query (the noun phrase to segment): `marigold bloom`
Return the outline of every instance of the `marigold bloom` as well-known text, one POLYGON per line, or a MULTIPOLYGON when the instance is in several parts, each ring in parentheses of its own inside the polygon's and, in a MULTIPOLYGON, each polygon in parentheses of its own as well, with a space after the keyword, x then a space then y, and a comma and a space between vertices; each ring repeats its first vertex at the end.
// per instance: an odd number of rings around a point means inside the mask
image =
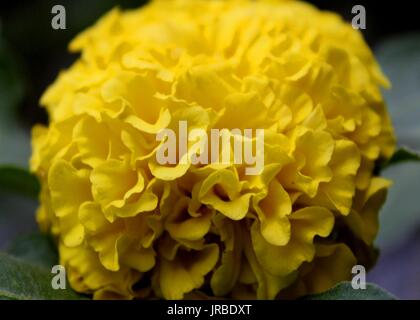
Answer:
POLYGON ((360 34, 335 14, 320 11, 308 4, 296 1, 252 1, 156 0, 142 8, 125 12, 114 9, 70 43, 70 50, 82 56, 50 86, 41 99, 50 116, 49 126, 34 126, 31 167, 42 183, 41 204, 36 216, 43 231, 52 233, 57 240, 61 264, 66 267, 71 287, 80 292, 93 294, 95 298, 152 298, 177 299, 203 295, 260 299, 291 298, 322 291, 351 276, 351 267, 357 263, 368 265, 374 262, 375 254, 372 244, 378 229, 377 216, 390 182, 373 174, 375 162, 393 154, 395 140, 380 88, 389 85, 360 34), (154 138, 164 128, 177 128, 180 120, 187 121, 189 128, 265 129, 264 168, 260 175, 245 175, 243 165, 232 163, 225 165, 159 164, 155 158, 160 142, 154 138))

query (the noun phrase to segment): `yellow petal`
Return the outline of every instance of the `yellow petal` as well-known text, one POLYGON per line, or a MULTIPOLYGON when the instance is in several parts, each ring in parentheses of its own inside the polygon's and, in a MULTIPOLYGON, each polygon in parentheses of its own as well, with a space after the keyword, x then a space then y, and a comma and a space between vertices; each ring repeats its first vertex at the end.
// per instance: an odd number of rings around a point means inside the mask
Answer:
POLYGON ((183 256, 179 254, 175 260, 171 261, 165 259, 161 259, 160 282, 162 293, 165 299, 183 299, 184 294, 202 286, 204 282, 204 276, 213 269, 217 261, 219 253, 218 245, 213 244, 207 246, 201 251, 194 253, 187 253, 183 256))
POLYGON ((77 215, 80 206, 83 202, 91 200, 91 195, 89 177, 89 172, 86 170, 77 170, 64 160, 57 160, 52 166, 49 172, 48 179, 48 183, 50 190, 52 207, 58 217, 62 217, 73 214, 73 215, 77 215))
POLYGON ((291 231, 289 219, 287 216, 291 213, 292 207, 291 199, 288 194, 277 180, 270 181, 267 191, 256 195, 253 199, 253 206, 255 211, 257 212, 261 228, 261 233, 267 242, 272 243, 270 244, 281 246, 287 244, 290 238, 291 231))
POLYGON ((256 257, 263 268, 273 275, 286 275, 296 270, 303 262, 312 260, 315 254, 315 247, 313 241, 315 236, 326 237, 330 234, 334 221, 334 217, 330 211, 321 207, 308 207, 294 212, 290 215, 291 231, 291 239, 285 246, 276 246, 267 242, 261 235, 259 223, 256 220, 251 228, 252 242, 256 257))
POLYGON ((203 181, 199 194, 199 198, 203 203, 208 205, 230 218, 234 220, 239 220, 244 218, 248 212, 250 199, 252 194, 249 193, 241 194, 241 187, 237 178, 233 172, 228 170, 219 170, 210 175, 207 179, 203 181))

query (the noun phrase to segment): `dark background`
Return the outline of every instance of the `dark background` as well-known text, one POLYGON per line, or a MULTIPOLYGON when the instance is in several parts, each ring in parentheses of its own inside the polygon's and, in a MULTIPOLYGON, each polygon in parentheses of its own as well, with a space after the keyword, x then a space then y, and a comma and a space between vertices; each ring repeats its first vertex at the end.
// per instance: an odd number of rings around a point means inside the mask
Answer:
MULTIPOLYGON (((41 95, 46 88, 56 77, 59 71, 69 66, 78 57, 67 52, 67 46, 70 40, 81 31, 92 24, 102 15, 113 7, 134 8, 146 2, 141 0, 124 0, 120 1, 104 0, 62 0, 58 1, 23 0, 19 1, 0 1, 0 36, 10 49, 14 58, 20 66, 19 72, 23 80, 23 95, 17 107, 17 115, 28 133, 32 125, 39 122, 47 123, 47 117, 44 110, 40 108, 38 102, 41 95), (51 8, 58 3, 66 7, 66 30, 52 30, 51 25, 51 8)), ((417 10, 416 1, 403 0, 397 1, 363 0, 308 0, 321 9, 337 12, 348 21, 352 19, 351 9, 355 4, 365 5, 367 17, 367 28, 363 32, 367 42, 374 49, 388 39, 399 35, 420 33, 420 10, 417 10)), ((368 281, 374 282, 386 288, 400 298, 411 299, 420 299, 420 227, 416 227, 406 234, 403 241, 391 249, 382 250, 382 254, 377 265, 372 272, 368 274, 368 281)), ((33 214, 37 201, 26 202, 12 196, 0 194, 2 207, 9 208, 9 216, 0 220, 0 249, 12 238, 18 234, 36 230, 33 214), (19 201, 19 210, 14 206, 19 201)), ((413 75, 420 82, 420 73, 413 75)), ((401 199, 401 207, 405 205, 401 199)))

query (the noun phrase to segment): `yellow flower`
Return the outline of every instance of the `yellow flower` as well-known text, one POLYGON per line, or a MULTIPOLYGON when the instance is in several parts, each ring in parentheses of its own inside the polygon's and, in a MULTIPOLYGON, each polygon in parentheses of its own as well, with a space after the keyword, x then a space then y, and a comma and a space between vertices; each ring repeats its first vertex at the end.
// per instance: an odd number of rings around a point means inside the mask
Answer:
MULTIPOLYGON (((71 286, 79 292, 92 293, 95 298, 153 298, 178 299, 196 294, 214 296, 267 299, 296 297, 325 290, 351 276, 351 267, 357 263, 371 264, 374 259, 373 242, 378 229, 377 214, 384 201, 389 182, 373 175, 376 161, 393 153, 395 141, 391 124, 379 88, 389 85, 360 34, 334 14, 320 11, 308 4, 296 1, 252 1, 156 0, 142 8, 126 12, 113 10, 69 44, 72 51, 81 53, 81 57, 50 86, 40 100, 50 115, 50 124, 33 128, 31 168, 43 184, 37 218, 42 230, 52 233, 57 240, 61 264, 66 267, 71 286), (188 123, 187 134, 201 128, 207 134, 213 129, 264 129, 264 165, 259 175, 246 175, 246 165, 229 158, 227 163, 194 164, 190 161, 163 164, 156 159, 163 142, 155 136, 164 129, 180 130, 180 120, 188 123)), ((184 154, 187 158, 195 154, 190 140, 184 154)))

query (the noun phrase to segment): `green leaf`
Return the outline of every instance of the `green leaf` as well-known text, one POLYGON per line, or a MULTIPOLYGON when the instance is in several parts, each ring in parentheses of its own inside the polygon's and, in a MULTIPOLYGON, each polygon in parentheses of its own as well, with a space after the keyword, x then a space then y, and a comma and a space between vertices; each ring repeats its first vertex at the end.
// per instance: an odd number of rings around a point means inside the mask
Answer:
POLYGON ((68 286, 65 290, 51 288, 51 281, 55 275, 51 273, 51 268, 58 263, 58 256, 56 248, 51 238, 47 235, 37 233, 32 235, 22 236, 15 239, 9 246, 6 253, 0 253, 0 299, 33 299, 37 300, 42 299, 85 299, 87 298, 76 293, 68 286))
POLYGON ((37 233, 32 235, 22 236, 15 239, 9 246, 6 253, 0 253, 0 299, 28 299, 32 300, 47 299, 83 299, 87 298, 76 293, 67 285, 65 290, 58 289, 56 290, 52 288, 51 281, 55 275, 51 273, 51 268, 58 263, 58 255, 54 244, 51 238, 43 234, 37 233))
POLYGON ((37 178, 31 174, 28 170, 22 168, 11 166, 0 166, 0 189, 1 189, 7 192, 12 192, 36 198, 40 190, 40 186, 37 178))
POLYGON ((420 161, 420 154, 406 147, 402 147, 396 151, 389 161, 388 160, 389 165, 406 161, 420 161))
POLYGON ((43 234, 37 233, 29 235, 20 236, 13 240, 9 245, 7 249, 7 253, 14 256, 37 265, 50 269, 54 265, 58 264, 58 254, 55 246, 50 236, 43 234))
POLYGON ((369 283, 366 284, 366 289, 353 289, 350 282, 342 282, 337 285, 329 290, 325 292, 317 294, 309 295, 303 298, 305 300, 394 300, 397 298, 385 290, 376 285, 369 283))
POLYGON ((65 289, 53 289, 51 283, 54 276, 48 269, 12 256, 5 253, 0 253, 0 298, 18 300, 77 300, 85 298, 79 295, 69 288, 68 284, 65 289))
POLYGON ((410 161, 420 161, 420 154, 417 152, 407 147, 401 147, 396 151, 390 159, 384 162, 378 164, 376 171, 379 173, 383 170, 390 166, 410 161))
POLYGON ((19 235, 28 234, 39 230, 34 217, 39 202, 36 199, 4 191, 0 189, 0 250, 4 248, 5 244, 9 243, 9 241, 19 235))

